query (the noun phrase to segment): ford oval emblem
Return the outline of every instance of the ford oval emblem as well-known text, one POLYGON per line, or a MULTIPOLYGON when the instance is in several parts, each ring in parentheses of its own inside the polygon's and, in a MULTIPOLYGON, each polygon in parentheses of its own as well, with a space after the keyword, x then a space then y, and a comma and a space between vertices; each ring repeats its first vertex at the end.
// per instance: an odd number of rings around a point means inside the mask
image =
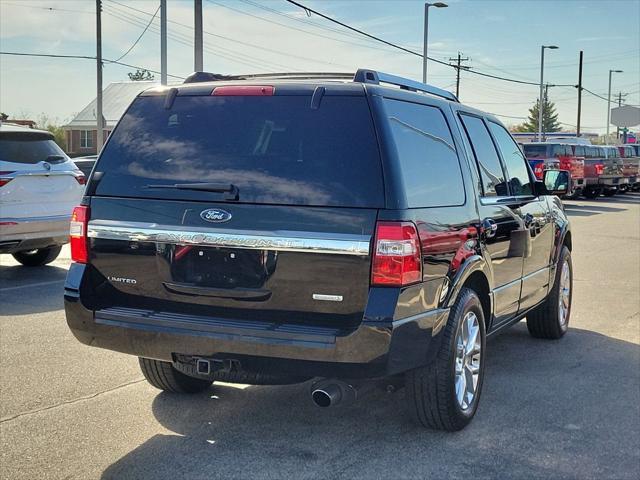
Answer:
POLYGON ((226 211, 221 209, 212 208, 204 210, 200 213, 200 216, 203 220, 214 223, 221 223, 229 221, 232 217, 232 214, 226 211))

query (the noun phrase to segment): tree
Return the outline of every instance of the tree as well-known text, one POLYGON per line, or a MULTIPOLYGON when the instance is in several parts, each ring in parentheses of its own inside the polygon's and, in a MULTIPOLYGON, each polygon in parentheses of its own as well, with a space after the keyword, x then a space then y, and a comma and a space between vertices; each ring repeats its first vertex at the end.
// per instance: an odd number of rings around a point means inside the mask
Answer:
POLYGON ((156 78, 155 77, 152 73, 145 69, 137 69, 135 73, 129 72, 128 75, 131 81, 148 81, 153 80, 156 78))
MULTIPOLYGON (((558 120, 558 115, 556 112, 554 103, 549 101, 548 97, 545 95, 544 101, 543 122, 542 121, 543 128, 543 132, 557 132, 561 130, 558 120)), ((515 131, 520 132, 538 132, 539 105, 539 101, 536 101, 535 105, 529 109, 529 115, 528 120, 524 123, 515 127, 515 131)))
POLYGON ((50 132, 54 135, 54 140, 57 145, 66 152, 66 137, 64 129, 58 125, 58 118, 52 119, 48 116, 42 112, 38 118, 36 123, 38 127, 46 130, 50 132))

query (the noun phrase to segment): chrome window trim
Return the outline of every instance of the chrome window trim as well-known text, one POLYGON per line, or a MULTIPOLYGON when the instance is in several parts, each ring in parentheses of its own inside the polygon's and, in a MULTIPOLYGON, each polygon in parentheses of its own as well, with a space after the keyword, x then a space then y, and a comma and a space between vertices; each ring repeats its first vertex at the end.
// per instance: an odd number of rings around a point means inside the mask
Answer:
POLYGON ((369 256, 371 235, 333 234, 318 232, 282 231, 244 231, 186 226, 171 226, 133 222, 120 222, 105 220, 89 221, 87 232, 89 238, 141 242, 151 242, 159 244, 196 245, 206 247, 238 248, 242 249, 349 255, 360 256, 369 256))

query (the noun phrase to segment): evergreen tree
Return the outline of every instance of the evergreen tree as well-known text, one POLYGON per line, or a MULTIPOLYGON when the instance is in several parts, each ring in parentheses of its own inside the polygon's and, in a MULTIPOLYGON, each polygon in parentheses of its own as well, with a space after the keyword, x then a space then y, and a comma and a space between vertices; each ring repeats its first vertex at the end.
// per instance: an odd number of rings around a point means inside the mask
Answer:
MULTIPOLYGON (((548 97, 545 96, 544 102, 543 121, 543 132, 557 132, 561 130, 561 127, 558 121, 558 115, 556 112, 554 103, 549 101, 548 97)), ((524 132, 538 132, 539 105, 539 101, 536 101, 535 105, 529 109, 529 116, 527 121, 518 127, 517 131, 524 132)))
POLYGON ((128 75, 131 81, 145 81, 154 80, 155 76, 148 71, 144 69, 137 69, 135 73, 128 73, 128 75))

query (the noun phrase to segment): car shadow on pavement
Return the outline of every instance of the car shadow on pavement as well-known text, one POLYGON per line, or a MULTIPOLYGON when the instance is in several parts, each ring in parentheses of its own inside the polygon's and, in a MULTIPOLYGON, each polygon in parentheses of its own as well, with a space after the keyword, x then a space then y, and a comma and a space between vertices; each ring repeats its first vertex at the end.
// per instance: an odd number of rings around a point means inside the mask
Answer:
POLYGON ((59 310, 63 307, 63 287, 67 272, 66 268, 48 265, 40 267, 8 266, 0 266, 0 316, 21 315, 59 310))
POLYGON ((640 346, 585 330, 573 329, 561 341, 547 341, 530 338, 523 322, 488 343, 487 372, 481 404, 475 420, 463 432, 452 433, 429 431, 413 425, 403 414, 404 389, 392 394, 376 390, 355 404, 320 410, 308 399, 309 383, 276 387, 215 385, 206 393, 188 397, 159 393, 153 401, 153 412, 160 425, 173 433, 155 435, 103 471, 103 479, 220 478, 461 478, 637 478, 640 452, 635 441, 640 434, 640 407, 638 403, 640 346))

